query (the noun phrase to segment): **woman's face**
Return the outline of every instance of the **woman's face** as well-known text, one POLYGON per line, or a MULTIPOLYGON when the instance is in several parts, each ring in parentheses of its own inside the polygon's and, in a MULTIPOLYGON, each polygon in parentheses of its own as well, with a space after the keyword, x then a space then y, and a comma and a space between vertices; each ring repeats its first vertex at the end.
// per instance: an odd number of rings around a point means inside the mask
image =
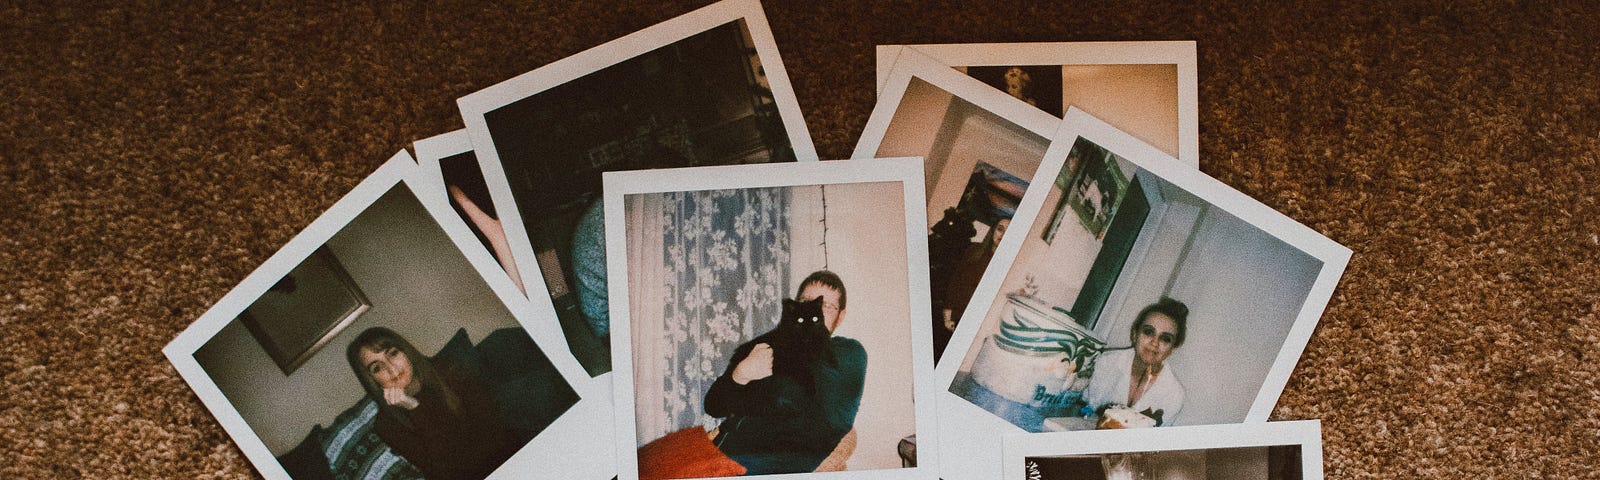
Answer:
POLYGON ((361 349, 361 360, 367 371, 383 389, 406 389, 414 382, 412 365, 406 354, 398 348, 392 346, 380 351, 373 347, 365 347, 361 349))
POLYGON ((1177 336, 1177 324, 1172 318, 1157 312, 1152 312, 1146 318, 1145 322, 1138 329, 1136 333, 1137 343, 1137 353, 1142 361, 1149 365, 1160 365, 1171 355, 1177 336))

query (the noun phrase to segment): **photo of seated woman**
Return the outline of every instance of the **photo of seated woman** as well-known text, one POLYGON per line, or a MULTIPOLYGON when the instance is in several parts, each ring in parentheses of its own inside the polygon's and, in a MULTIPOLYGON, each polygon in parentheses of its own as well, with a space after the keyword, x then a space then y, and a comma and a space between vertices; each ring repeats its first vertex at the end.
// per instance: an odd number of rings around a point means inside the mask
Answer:
POLYGON ((1239 423, 1253 410, 1281 351, 1290 348, 1290 335, 1325 263, 1274 234, 1080 136, 1073 144, 1059 172, 1042 173, 1032 182, 1051 186, 1028 226, 1014 224, 1008 237, 1021 236, 1009 269, 990 269, 989 276, 1003 275, 969 313, 982 321, 962 354, 949 392, 1028 432, 1239 423))
POLYGON ((578 392, 529 334, 491 286, 409 188, 395 187, 382 194, 198 348, 193 358, 291 478, 482 479, 502 468, 516 453, 580 401, 578 392))
POLYGON ((1139 312, 1129 334, 1130 349, 1106 349, 1096 358, 1096 367, 1084 394, 1085 407, 1101 416, 1101 428, 1119 428, 1125 426, 1117 410, 1134 412, 1147 419, 1132 417, 1137 423, 1155 420, 1155 427, 1175 420, 1184 403, 1184 388, 1174 372, 1164 369, 1166 360, 1183 341, 1186 333, 1187 307, 1174 299, 1164 298, 1139 312))
POLYGON ((371 430, 397 454, 422 471, 426 477, 437 479, 482 479, 512 455, 521 445, 508 426, 500 417, 499 407, 482 382, 481 376, 471 373, 468 366, 448 361, 435 362, 394 331, 383 327, 371 327, 357 336, 346 350, 351 367, 369 397, 379 408, 371 430))
POLYGON ((906 242, 884 241, 907 237, 903 194, 900 183, 850 184, 635 194, 626 197, 630 314, 639 479, 696 478, 902 468, 916 461, 900 454, 902 442, 912 442, 916 431, 906 242))

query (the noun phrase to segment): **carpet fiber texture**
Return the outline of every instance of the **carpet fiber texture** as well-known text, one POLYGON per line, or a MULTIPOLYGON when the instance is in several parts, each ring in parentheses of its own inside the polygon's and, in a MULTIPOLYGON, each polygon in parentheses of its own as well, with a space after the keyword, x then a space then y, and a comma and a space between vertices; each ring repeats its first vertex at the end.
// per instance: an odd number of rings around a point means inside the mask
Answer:
MULTIPOLYGON (((1593 478, 1600 442, 1600 47, 1600 8, 1586 2, 1319 2, 1298 5, 1216 2, 769 2, 766 12, 821 157, 847 157, 873 105, 874 44, 1038 41, 1195 40, 1199 43, 1200 169, 1354 250, 1349 268, 1271 418, 1323 420, 1328 478, 1593 478)), ((114 2, 104 7, 18 0, 0 6, 0 344, 0 478, 247 478, 258 475, 159 351, 182 329, 386 158, 414 140, 460 128, 455 98, 692 9, 703 2, 359 2, 236 4, 229 2, 114 2)))

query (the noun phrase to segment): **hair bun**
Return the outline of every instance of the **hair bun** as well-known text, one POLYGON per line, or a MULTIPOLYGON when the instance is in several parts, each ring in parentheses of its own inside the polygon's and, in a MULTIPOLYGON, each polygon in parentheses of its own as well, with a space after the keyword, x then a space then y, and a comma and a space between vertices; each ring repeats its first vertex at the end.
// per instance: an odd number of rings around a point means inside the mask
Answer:
POLYGON ((1187 317, 1190 309, 1183 302, 1167 297, 1163 296, 1158 303, 1161 306, 1168 311, 1180 317, 1187 317))

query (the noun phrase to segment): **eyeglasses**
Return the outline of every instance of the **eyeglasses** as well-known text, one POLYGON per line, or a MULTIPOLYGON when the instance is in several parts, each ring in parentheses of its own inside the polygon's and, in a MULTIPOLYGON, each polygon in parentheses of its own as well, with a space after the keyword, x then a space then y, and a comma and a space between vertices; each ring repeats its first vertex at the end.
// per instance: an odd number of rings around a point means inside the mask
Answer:
MULTIPOLYGON (((836 313, 841 310, 841 309, 837 303, 831 303, 824 300, 822 307, 825 311, 836 313)), ((800 301, 807 302, 813 301, 824 298, 820 295, 803 299, 800 301)))
POLYGON ((1142 336, 1154 337, 1160 342, 1164 344, 1171 345, 1175 343, 1176 338, 1174 334, 1170 332, 1160 332, 1159 335, 1154 327, 1147 324, 1145 325, 1141 325, 1139 331, 1142 336))

